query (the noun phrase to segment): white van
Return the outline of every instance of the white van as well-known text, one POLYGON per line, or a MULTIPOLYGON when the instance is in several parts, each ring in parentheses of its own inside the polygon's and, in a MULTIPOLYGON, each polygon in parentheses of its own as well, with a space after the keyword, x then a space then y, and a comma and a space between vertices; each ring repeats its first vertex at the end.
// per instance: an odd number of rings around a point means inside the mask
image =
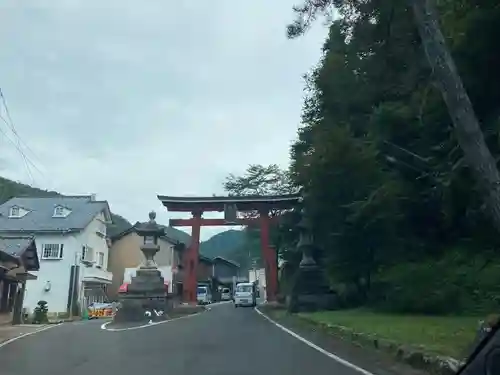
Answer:
POLYGON ((222 288, 221 295, 221 300, 223 301, 227 301, 231 300, 231 293, 229 288, 222 288))
POLYGON ((209 304, 212 303, 212 297, 210 289, 206 286, 198 286, 197 289, 197 300, 198 304, 203 305, 209 304))
POLYGON ((235 289, 234 300, 234 304, 235 308, 242 306, 256 306, 256 298, 255 287, 254 283, 238 283, 235 289))

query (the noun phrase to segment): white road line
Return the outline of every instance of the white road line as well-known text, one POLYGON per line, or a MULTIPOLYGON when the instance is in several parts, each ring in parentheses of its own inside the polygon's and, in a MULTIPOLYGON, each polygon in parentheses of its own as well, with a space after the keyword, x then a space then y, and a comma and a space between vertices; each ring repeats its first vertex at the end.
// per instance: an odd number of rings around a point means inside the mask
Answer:
POLYGON ((168 320, 157 322, 150 323, 138 326, 131 327, 125 328, 107 328, 107 324, 108 326, 113 321, 109 321, 101 325, 101 329, 107 331, 114 332, 125 331, 134 330, 138 329, 145 328, 174 321, 191 317, 197 316, 203 313, 203 311, 197 313, 183 316, 168 320))
POLYGON ((30 336, 37 333, 42 332, 47 330, 58 326, 62 324, 52 324, 38 330, 30 332, 25 333, 16 337, 14 337, 5 341, 0 343, 0 348, 1 348, 17 340, 25 337, 30 336))
POLYGON ((322 348, 292 331, 280 324, 275 321, 266 315, 262 312, 255 306, 255 311, 274 325, 302 342, 312 348, 345 366, 360 373, 364 375, 376 375, 346 360, 341 358, 334 354, 322 348))

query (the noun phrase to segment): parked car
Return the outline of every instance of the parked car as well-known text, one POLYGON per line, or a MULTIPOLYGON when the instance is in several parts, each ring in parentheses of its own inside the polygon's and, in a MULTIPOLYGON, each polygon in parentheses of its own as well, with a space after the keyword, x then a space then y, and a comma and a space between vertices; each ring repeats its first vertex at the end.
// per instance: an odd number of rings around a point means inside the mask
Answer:
POLYGON ((209 304, 212 303, 212 295, 210 290, 211 289, 206 286, 198 286, 197 289, 197 300, 198 304, 203 305, 209 304))
POLYGON ((232 299, 231 297, 231 293, 229 288, 223 288, 221 292, 221 300, 224 301, 228 301, 232 299))

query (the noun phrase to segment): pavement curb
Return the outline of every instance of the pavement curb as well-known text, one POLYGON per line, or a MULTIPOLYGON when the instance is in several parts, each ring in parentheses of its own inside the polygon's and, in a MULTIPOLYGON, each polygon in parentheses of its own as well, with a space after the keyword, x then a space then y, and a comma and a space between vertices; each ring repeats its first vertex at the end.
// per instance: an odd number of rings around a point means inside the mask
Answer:
MULTIPOLYGON (((380 338, 375 335, 362 332, 358 332, 348 327, 319 322, 299 314, 290 314, 295 318, 301 320, 310 325, 320 328, 329 334, 359 346, 376 349, 389 354, 397 360, 407 364, 416 369, 427 371, 436 375, 454 375, 462 365, 464 363, 452 357, 440 356, 426 352, 425 348, 406 345, 402 345, 390 340, 380 338)), ((284 311, 284 308, 273 308, 270 306, 262 306, 264 309, 263 313, 271 314, 272 319, 280 319, 272 316, 272 311, 284 311)))
POLYGON ((450 357, 440 356, 426 352, 425 348, 406 345, 402 345, 390 340, 380 338, 375 335, 362 332, 358 332, 348 327, 319 322, 313 320, 303 316, 297 315, 298 318, 326 330, 328 333, 362 346, 369 347, 386 352, 398 360, 408 364, 417 369, 425 370, 437 375, 451 375, 456 373, 462 364, 459 360, 450 357))

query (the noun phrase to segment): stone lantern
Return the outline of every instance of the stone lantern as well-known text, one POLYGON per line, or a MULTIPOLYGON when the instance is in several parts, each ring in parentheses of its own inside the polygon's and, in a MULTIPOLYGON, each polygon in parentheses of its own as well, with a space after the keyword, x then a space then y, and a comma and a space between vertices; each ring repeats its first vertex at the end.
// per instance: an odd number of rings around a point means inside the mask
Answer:
POLYGON ((142 223, 136 226, 135 230, 138 235, 143 238, 143 244, 140 248, 143 253, 145 258, 145 262, 139 267, 142 269, 157 269, 154 257, 160 249, 158 242, 159 238, 165 234, 164 228, 160 226, 155 222, 156 214, 153 210, 149 214, 149 221, 145 223, 142 223))
POLYGON ((312 230, 309 217, 307 215, 305 208, 302 208, 301 213, 301 219, 298 224, 299 234, 299 240, 297 244, 297 250, 302 253, 302 258, 299 267, 302 269, 310 269, 317 268, 317 264, 313 257, 314 245, 312 235, 312 230))
MULTIPOLYGON (((315 247, 312 231, 312 226, 304 203, 301 211, 301 219, 298 225, 299 233, 299 240, 297 244, 297 251, 301 252, 302 258, 294 278, 290 294, 287 298, 287 307, 290 312, 309 311, 314 311, 322 309, 329 309, 334 308, 337 300, 336 295, 330 288, 324 270, 314 259, 313 254, 315 247)), ((300 202, 304 202, 304 197, 300 202)))
POLYGON ((155 222, 156 215, 155 212, 150 212, 148 222, 138 224, 135 229, 136 233, 144 239, 140 249, 144 255, 144 261, 137 269, 136 276, 132 277, 131 282, 125 292, 121 293, 120 300, 121 307, 117 310, 114 321, 118 322, 137 322, 146 321, 151 322, 165 319, 167 315, 168 305, 168 295, 164 280, 153 258, 160 249, 158 242, 159 238, 164 235, 164 229, 155 222))

